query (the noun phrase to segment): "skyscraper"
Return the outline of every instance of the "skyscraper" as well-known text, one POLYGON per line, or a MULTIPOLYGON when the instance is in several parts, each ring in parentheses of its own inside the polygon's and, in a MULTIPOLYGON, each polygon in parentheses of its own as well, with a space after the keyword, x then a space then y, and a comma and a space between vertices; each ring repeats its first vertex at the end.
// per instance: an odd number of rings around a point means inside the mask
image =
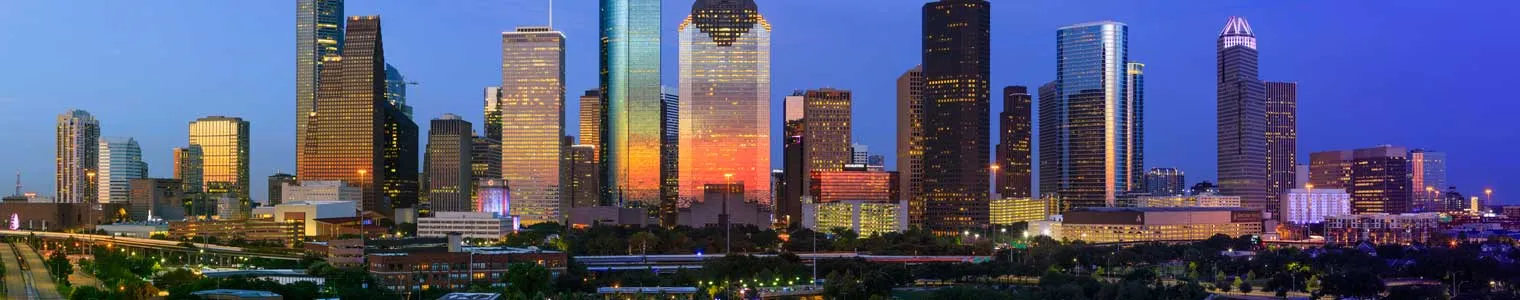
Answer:
POLYGON ((178 147, 173 149, 173 156, 174 162, 173 177, 182 183, 181 191, 188 193, 201 193, 203 190, 203 159, 204 153, 201 147, 197 145, 192 145, 185 147, 178 147))
POLYGON ((499 141, 501 138, 503 121, 501 107, 500 107, 502 95, 502 91, 500 86, 493 86, 484 88, 484 119, 483 130, 485 138, 499 141))
POLYGON ((1004 110, 999 116, 1000 125, 997 170, 997 187, 999 196, 1006 198, 1031 198, 1033 181, 1031 176, 1032 158, 1032 98, 1025 86, 1008 86, 1003 89, 1004 110))
POLYGON ((1336 150, 1311 153, 1309 169, 1309 183, 1315 188, 1344 189, 1351 191, 1350 185, 1352 172, 1353 151, 1348 150, 1336 150))
POLYGON ((698 0, 693 5, 691 13, 679 28, 679 103, 679 181, 680 197, 684 199, 703 199, 705 186, 731 183, 743 187, 745 200, 770 205, 770 108, 771 28, 753 0, 698 0))
POLYGON ((298 0, 296 44, 297 49, 296 100, 296 145, 297 165, 304 165, 306 136, 316 101, 321 72, 326 57, 340 54, 344 41, 344 0, 298 0))
POLYGON ((1275 201, 1270 201, 1267 168, 1267 144, 1266 137, 1267 125, 1266 98, 1263 83, 1258 77, 1258 56, 1256 39, 1251 28, 1244 18, 1231 16, 1217 39, 1217 143, 1219 188, 1223 195, 1241 197, 1243 208, 1263 209, 1273 216, 1277 215, 1275 201))
POLYGON ((1122 110, 1124 114, 1122 127, 1124 128, 1123 140, 1127 141, 1123 148, 1124 161, 1129 164, 1123 167, 1120 177, 1125 181, 1126 192, 1138 192, 1144 188, 1144 124, 1143 120, 1144 94, 1144 64, 1137 62, 1131 62, 1127 64, 1125 82, 1125 95, 1122 110))
POLYGON ((1415 204, 1410 208, 1416 212, 1441 212, 1446 211, 1444 201, 1441 193, 1446 185, 1446 153, 1417 149, 1410 152, 1410 163, 1411 187, 1415 204))
POLYGON ((349 16, 341 55, 325 56, 316 98, 302 152, 305 158, 298 160, 297 177, 303 181, 343 181, 360 187, 363 195, 360 208, 389 216, 393 214, 391 203, 381 196, 381 187, 386 179, 384 150, 389 142, 388 126, 391 110, 385 92, 384 54, 379 16, 349 16))
MULTIPOLYGON (((660 225, 667 227, 673 227, 677 225, 679 214, 678 208, 679 198, 679 141, 680 137, 679 124, 679 110, 680 104, 678 91, 667 86, 661 86, 662 101, 661 134, 661 163, 660 167, 661 179, 661 187, 659 213, 660 225)), ((600 199, 605 203, 610 199, 600 199)))
POLYGON ((283 173, 277 173, 267 177, 267 205, 272 206, 281 204, 283 200, 283 186, 287 184, 296 184, 296 180, 294 175, 283 173))
POLYGON ((85 110, 71 109, 57 117, 55 171, 56 201, 67 203, 95 203, 97 198, 94 188, 97 168, 100 133, 99 122, 85 110))
POLYGON ((427 191, 430 210, 434 212, 471 212, 475 206, 472 200, 475 177, 473 175, 473 125, 454 114, 445 114, 432 120, 431 119, 426 152, 426 172, 428 176, 427 191))
POLYGON ((851 103, 852 95, 850 91, 825 88, 804 92, 802 137, 805 142, 804 153, 804 171, 809 174, 815 172, 841 171, 845 165, 853 162, 853 153, 851 143, 851 103))
POLYGON ((781 183, 777 186, 780 190, 776 199, 775 208, 776 220, 786 223, 790 227, 803 224, 802 202, 801 197, 807 193, 806 185, 810 175, 806 170, 806 156, 804 132, 805 108, 806 97, 802 91, 795 91, 792 95, 785 96, 783 106, 783 133, 780 141, 783 147, 783 166, 781 183))
POLYGON ((214 197, 227 197, 237 200, 239 216, 246 218, 251 211, 249 163, 250 145, 250 123, 238 117, 211 116, 201 118, 189 123, 189 145, 200 148, 202 153, 202 191, 214 197))
POLYGON ((600 68, 601 116, 597 120, 601 122, 599 140, 583 140, 581 144, 596 145, 605 188, 601 197, 614 202, 644 206, 656 205, 660 200, 662 181, 661 171, 662 163, 662 108, 660 39, 661 0, 601 0, 600 5, 600 68))
MULTIPOLYGON (((1297 160, 1296 127, 1296 83, 1286 82, 1265 82, 1266 123, 1266 127, 1268 190, 1269 199, 1278 199, 1284 192, 1294 188, 1298 185, 1296 181, 1297 160)), ((1268 201, 1268 211, 1278 211, 1279 201, 1268 201)))
POLYGON ((599 206, 599 181, 597 161, 594 157, 596 151, 594 146, 585 144, 568 145, 568 153, 566 154, 567 164, 566 172, 570 178, 567 185, 564 201, 569 202, 572 208, 599 206))
POLYGON ((512 214, 520 216, 524 224, 561 221, 561 189, 562 139, 564 135, 564 99, 565 95, 564 34, 547 27, 519 27, 513 32, 502 32, 502 96, 500 105, 503 121, 502 144, 502 173, 510 186, 512 214))
POLYGON ((472 203, 480 204, 480 194, 479 184, 485 180, 501 180, 503 177, 501 164, 502 154, 501 150, 502 144, 499 140, 481 136, 473 136, 473 145, 471 153, 471 169, 473 186, 472 203))
POLYGON ((922 59, 925 84, 923 91, 924 164, 923 189, 925 200, 925 227, 937 232, 959 231, 966 228, 988 224, 990 121, 990 2, 982 0, 943 0, 924 4, 922 10, 922 59))
POLYGON ((924 79, 921 66, 916 66, 898 77, 896 84, 897 90, 897 167, 900 175, 899 180, 900 199, 908 201, 909 224, 924 225, 924 203, 922 197, 923 153, 923 97, 924 79))
MULTIPOLYGON (((580 119, 579 128, 579 134, 580 144, 592 146, 592 150, 601 146, 601 140, 602 122, 601 117, 605 113, 601 106, 601 94, 599 90, 586 90, 584 95, 579 98, 580 108, 579 115, 580 119)), ((594 159, 596 154, 592 154, 594 159)))
POLYGON ((1146 174, 1145 179, 1146 183, 1145 188, 1146 193, 1153 196, 1173 196, 1182 195, 1187 192, 1184 173, 1180 170, 1175 168, 1151 168, 1146 174))
POLYGON ((123 203, 128 202, 130 195, 130 180, 146 178, 148 173, 147 166, 142 160, 141 149, 136 140, 129 137, 122 138, 114 137, 104 137, 99 140, 98 159, 98 171, 96 176, 98 193, 97 199, 101 203, 123 203))
POLYGON ((1408 152, 1406 148, 1385 145, 1377 147, 1352 150, 1351 185, 1349 189, 1352 199, 1352 213, 1358 214, 1373 213, 1383 213, 1396 214, 1409 212, 1413 189, 1409 171, 1408 152))
POLYGON ((412 118, 412 107, 407 104, 407 95, 406 88, 409 83, 398 69, 390 64, 385 64, 386 80, 386 98, 390 105, 396 107, 408 118, 412 118))
POLYGON ((419 145, 419 128, 408 114, 409 107, 395 105, 406 105, 402 103, 393 104, 388 101, 382 104, 384 111, 382 159, 382 191, 389 200, 391 208, 414 208, 413 212, 424 213, 429 211, 427 207, 418 207, 422 193, 418 157, 423 151, 419 145))
POLYGON ((1128 81, 1140 79, 1129 77, 1131 64, 1128 59, 1128 28, 1124 23, 1101 21, 1061 27, 1057 32, 1057 79, 1049 89, 1041 87, 1041 192, 1059 199, 1058 211, 1065 211, 1074 208, 1115 206, 1118 195, 1134 189, 1130 184, 1137 181, 1125 176, 1139 176, 1130 171, 1135 165, 1129 161, 1140 157, 1130 152, 1141 147, 1130 138, 1141 129, 1133 118, 1139 105, 1130 101, 1138 101, 1140 97, 1132 97, 1128 81))

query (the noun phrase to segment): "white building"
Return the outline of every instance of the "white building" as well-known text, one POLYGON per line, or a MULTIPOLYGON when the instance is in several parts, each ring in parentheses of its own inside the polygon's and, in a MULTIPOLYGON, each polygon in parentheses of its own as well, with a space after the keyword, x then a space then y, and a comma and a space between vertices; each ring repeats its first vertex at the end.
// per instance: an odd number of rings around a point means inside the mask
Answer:
POLYGON ((282 194, 281 203, 290 203, 308 201, 350 201, 357 202, 362 199, 362 190, 356 186, 350 185, 341 181, 303 181, 297 184, 283 184, 281 188, 282 194))
POLYGON ((1238 196, 1227 196, 1206 194, 1204 195, 1174 196, 1142 196, 1137 198, 1136 205, 1143 208, 1170 207, 1241 207, 1241 198, 1238 196))
POLYGON ((868 237, 874 234, 883 234, 891 232, 899 232, 907 230, 908 223, 907 207, 906 202, 889 202, 852 200, 823 203, 813 203, 809 199, 804 201, 802 209, 803 217, 803 226, 816 231, 828 231, 834 228, 844 228, 854 231, 862 237, 868 237))
POLYGON ((97 230, 105 231, 108 234, 114 236, 140 238, 150 238, 155 234, 163 234, 167 235, 169 230, 167 223, 125 223, 121 224, 104 224, 95 226, 97 230))
POLYGON ((305 236, 317 236, 318 230, 315 219, 346 217, 355 217, 357 206, 357 201, 304 201, 302 202, 290 202, 270 207, 260 207, 253 210, 254 218, 264 219, 271 218, 280 222, 301 222, 305 224, 304 231, 305 236))
POLYGON ((446 237, 450 233, 459 232, 464 238, 485 239, 498 239, 507 234, 512 232, 514 225, 511 219, 501 218, 496 214, 488 212, 435 212, 432 217, 417 218, 417 237, 446 237))
POLYGON ((1280 212, 1282 215, 1280 219, 1284 222, 1298 224, 1315 224, 1322 223, 1328 216, 1351 215, 1350 195, 1343 189, 1292 189, 1281 196, 1280 212))

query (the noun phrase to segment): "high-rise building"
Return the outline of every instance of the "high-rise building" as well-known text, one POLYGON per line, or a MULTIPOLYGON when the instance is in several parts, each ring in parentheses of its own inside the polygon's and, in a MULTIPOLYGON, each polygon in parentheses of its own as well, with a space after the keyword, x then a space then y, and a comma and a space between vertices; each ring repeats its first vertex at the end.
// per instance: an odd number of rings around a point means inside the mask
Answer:
MULTIPOLYGON (((1268 190, 1269 199, 1277 199, 1285 192, 1296 187, 1297 156, 1296 107, 1296 83, 1288 82, 1265 82, 1266 126, 1268 190)), ((1277 207, 1278 201, 1268 201, 1268 211, 1281 212, 1277 207)))
POLYGON ((781 182, 778 186, 777 196, 775 200, 776 218, 790 227, 800 225, 804 219, 802 198, 807 192, 807 183, 809 175, 805 168, 805 145, 804 141, 805 95, 799 90, 790 95, 785 97, 783 105, 783 133, 781 137, 781 143, 783 147, 783 165, 781 182))
POLYGON ((1409 212, 1414 189, 1410 178, 1408 152, 1406 148, 1384 145, 1378 147, 1353 150, 1350 186, 1348 190, 1352 198, 1352 212, 1357 214, 1372 213, 1382 213, 1397 214, 1409 212))
POLYGON ((580 122, 578 127, 579 133, 579 144, 592 146, 593 150, 601 145, 602 122, 601 118, 604 112, 601 106, 601 95, 600 90, 592 89, 594 90, 586 90, 584 94, 579 98, 580 108, 579 114, 580 122))
POLYGON ((1410 152, 1410 171, 1414 204, 1411 208, 1414 212, 1446 212, 1444 201, 1441 192, 1446 183, 1446 153, 1417 149, 1410 152))
POLYGON ((298 0, 296 44, 297 49, 296 84, 296 152, 298 165, 304 165, 306 136, 316 101, 321 72, 326 56, 339 55, 344 43, 344 0, 298 0))
POLYGON ((1271 215, 1276 215, 1274 201, 1270 201, 1267 168, 1267 145, 1266 136, 1267 126, 1266 97, 1263 83, 1258 77, 1258 56, 1256 39, 1251 28, 1244 18, 1231 16, 1217 39, 1217 145, 1219 186, 1222 194, 1242 197, 1243 208, 1264 209, 1271 215))
POLYGON ((414 213, 429 213, 427 206, 421 206, 422 186, 418 157, 423 151, 419 146, 419 128, 403 109, 409 108, 385 103, 384 108, 382 163, 383 177, 382 191, 388 199, 392 208, 412 208, 414 213))
POLYGON ((168 221, 179 221, 185 218, 185 209, 183 201, 185 194, 182 189, 184 185, 176 179, 138 178, 129 181, 128 214, 131 221, 146 221, 153 217, 168 221))
POLYGON ((503 124, 501 106, 502 91, 500 86, 493 86, 484 88, 484 122, 483 127, 484 137, 490 139, 499 141, 501 138, 503 124))
POLYGON ((614 202, 639 206, 653 206, 661 202, 662 172, 662 99, 660 46, 661 42, 661 0, 600 0, 600 93, 597 131, 601 131, 594 140, 583 134, 581 144, 593 145, 597 148, 603 188, 601 198, 614 202))
MULTIPOLYGON (((349 16, 341 55, 329 55, 324 58, 317 98, 309 122, 301 152, 304 158, 298 159, 297 176, 301 181, 343 181, 360 187, 363 195, 360 209, 392 215, 392 203, 384 198, 381 188, 388 178, 385 157, 382 153, 389 145, 390 124, 400 125, 400 122, 386 122, 397 118, 389 116, 393 110, 386 99, 383 44, 381 34, 380 18, 376 16, 349 16)), ((413 179, 416 175, 415 167, 410 173, 413 179)), ((411 160, 415 161, 417 156, 412 154, 411 160)))
POLYGON ((412 118, 412 107, 407 104, 407 95, 406 88, 409 83, 398 69, 390 64, 385 64, 386 80, 386 98, 388 103, 397 108, 408 118, 412 118))
POLYGON ((1127 25, 1109 20, 1061 27, 1057 33, 1057 76, 1048 98, 1042 86, 1041 119, 1042 129, 1041 146, 1041 192, 1060 200, 1059 211, 1087 207, 1107 207, 1116 206, 1118 196, 1134 189, 1130 184, 1137 181, 1125 176, 1141 176, 1130 171, 1135 165, 1128 160, 1138 157, 1129 152, 1139 148, 1130 137, 1139 129, 1131 111, 1139 105, 1127 103, 1140 97, 1131 98, 1129 89, 1128 30, 1127 25))
POLYGON ((1000 115, 998 158, 996 163, 998 195, 1004 198, 1031 198, 1033 185, 1031 174, 1032 160, 1032 98, 1025 86, 1008 86, 1003 89, 1004 110, 1000 115))
POLYGON ((754 0, 697 0, 679 30, 679 83, 680 97, 679 179, 680 199, 703 199, 705 185, 745 186, 743 199, 767 205, 771 204, 769 183, 770 171, 770 140, 771 26, 761 14, 754 0))
POLYGON ((809 187, 808 195, 811 199, 810 203, 823 203, 853 200, 859 200, 881 202, 897 202, 895 184, 898 175, 894 172, 874 171, 858 170, 826 171, 818 171, 810 172, 809 187))
POLYGON ((851 144, 849 149, 851 154, 850 159, 846 164, 855 165, 867 165, 869 158, 869 146, 862 144, 855 143, 851 144))
POLYGON ((923 155, 923 97, 924 79, 921 66, 916 66, 899 76, 896 83, 897 91, 897 166, 900 176, 899 190, 901 194, 900 199, 908 201, 908 216, 911 224, 920 225, 924 224, 924 203, 922 197, 923 155))
POLYGON ((473 211, 474 205, 472 201, 474 180, 473 171, 473 125, 456 115, 446 114, 431 120, 426 153, 426 172, 428 176, 427 191, 430 210, 434 212, 466 212, 473 211))
POLYGON ((1352 173, 1352 150, 1336 150, 1310 153, 1309 182, 1310 188, 1339 189, 1345 189, 1349 191, 1352 173))
POLYGON ((66 203, 95 203, 97 198, 94 179, 97 175, 100 133, 100 126, 98 120, 84 110, 72 109, 57 116, 55 172, 56 201, 66 203))
POLYGON ((204 153, 201 147, 197 145, 192 145, 185 147, 178 147, 173 149, 174 167, 173 174, 174 179, 179 180, 183 186, 181 190, 187 193, 199 193, 203 191, 203 159, 204 153))
POLYGON ((502 145, 499 140, 480 136, 474 136, 471 154, 472 191, 475 191, 471 198, 473 203, 479 203, 480 199, 480 190, 477 185, 487 179, 494 179, 499 180, 503 178, 502 173, 501 161, 502 157, 501 149, 502 145))
POLYGON ((583 144, 568 146, 566 174, 568 172, 569 179, 564 200, 570 203, 571 208, 590 207, 600 205, 599 179, 597 161, 594 156, 596 152, 595 146, 583 144))
POLYGON ((936 232, 956 231, 988 223, 990 122, 990 2, 983 0, 942 0, 925 4, 922 9, 922 54, 924 80, 923 97, 924 162, 923 189, 925 200, 925 227, 936 232))
POLYGON ((1128 141, 1124 146, 1123 151, 1124 160, 1128 165, 1122 167, 1120 178, 1124 178, 1128 193, 1143 190, 1144 184, 1144 125, 1143 121, 1144 93, 1144 64, 1137 62, 1131 62, 1127 64, 1125 82, 1125 96, 1122 106, 1124 127, 1123 140, 1128 141))
MULTIPOLYGON (((679 216, 678 205, 680 199, 679 194, 679 154, 680 150, 679 111, 680 104, 678 90, 666 86, 661 86, 662 95, 661 140, 661 163, 660 167, 661 179, 659 214, 658 218, 662 226, 673 227, 677 225, 679 216)), ((604 204, 611 200, 601 199, 604 204)))
POLYGON ((502 173, 511 187, 512 198, 511 213, 520 216, 523 224, 560 221, 562 209, 568 203, 561 203, 561 171, 564 129, 565 38, 563 34, 548 27, 518 27, 516 31, 502 33, 502 88, 501 109, 504 122, 502 137, 502 173))
POLYGON ((142 161, 141 148, 135 139, 128 137, 123 138, 113 137, 104 137, 99 140, 97 176, 96 174, 98 194, 97 198, 100 203, 123 203, 128 202, 130 194, 130 180, 146 178, 148 172, 147 165, 142 161))
POLYGON ((803 98, 802 136, 804 141, 803 156, 804 170, 809 174, 816 172, 830 172, 843 170, 845 164, 854 163, 854 148, 851 143, 851 103, 852 95, 851 91, 825 88, 805 91, 803 98))
POLYGON ((1145 190, 1149 195, 1156 196, 1171 196, 1182 195, 1187 192, 1184 173, 1180 170, 1176 168, 1152 168, 1145 174, 1145 190))
POLYGON ((296 182, 294 175, 283 173, 277 173, 267 177, 267 191, 268 189, 266 205, 271 206, 282 204, 283 199, 283 186, 286 184, 295 184, 296 182))
POLYGON ((211 116, 201 118, 189 123, 189 145, 200 148, 202 153, 202 178, 203 192, 216 197, 223 196, 234 199, 238 204, 238 215, 246 218, 252 207, 250 192, 251 188, 249 171, 250 145, 250 123, 238 117, 211 116))

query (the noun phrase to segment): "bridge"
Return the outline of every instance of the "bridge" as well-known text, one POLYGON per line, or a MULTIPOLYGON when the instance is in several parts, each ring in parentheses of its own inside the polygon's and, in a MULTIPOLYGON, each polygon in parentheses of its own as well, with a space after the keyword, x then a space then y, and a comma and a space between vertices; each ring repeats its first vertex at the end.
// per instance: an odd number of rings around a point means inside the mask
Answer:
POLYGON ((112 247, 175 252, 196 253, 212 256, 258 258, 262 259, 299 261, 302 257, 300 252, 292 254, 280 253, 255 252, 245 248, 211 244, 114 236, 108 235, 14 230, 13 230, 0 230, 0 236, 27 237, 33 236, 54 241, 72 239, 77 241, 112 247))

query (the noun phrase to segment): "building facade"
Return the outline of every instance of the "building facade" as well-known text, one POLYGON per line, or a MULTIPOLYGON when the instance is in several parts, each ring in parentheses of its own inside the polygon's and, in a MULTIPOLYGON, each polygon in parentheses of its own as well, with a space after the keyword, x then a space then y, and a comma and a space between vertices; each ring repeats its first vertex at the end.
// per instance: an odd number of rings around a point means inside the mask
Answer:
POLYGON ((1061 200, 1061 209, 1115 206, 1118 196, 1131 190, 1130 183, 1138 181, 1124 177, 1128 175, 1139 176, 1137 172, 1129 172, 1133 164, 1126 160, 1136 156, 1126 152, 1138 148, 1128 139, 1136 120, 1125 119, 1133 114, 1125 110, 1138 106, 1129 104, 1128 67, 1128 26, 1122 23, 1103 21, 1066 26, 1057 31, 1058 75, 1048 98, 1042 88, 1041 119, 1045 133, 1041 140, 1042 192, 1061 200))
POLYGON ((417 229, 417 236, 425 238, 430 237, 446 237, 451 233, 459 233, 465 238, 495 240, 499 239, 513 232, 513 224, 511 219, 499 217, 489 212, 446 212, 440 211, 429 217, 418 218, 417 229))
MULTIPOLYGON (((186 147, 177 147, 173 149, 174 168, 173 173, 173 178, 181 181, 184 186, 183 190, 192 193, 200 193, 204 190, 203 179, 204 153, 199 145, 191 145, 186 147)), ((278 184, 271 187, 277 188, 278 184)))
POLYGON ((266 181, 267 185, 267 205, 277 205, 281 204, 284 198, 283 193, 283 186, 287 184, 294 184, 297 182, 294 176, 290 174, 281 173, 277 173, 267 177, 266 181))
POLYGON ((1124 99, 1121 105, 1123 124, 1122 140, 1126 141, 1121 150, 1126 165, 1121 166, 1120 176, 1125 181, 1126 193, 1130 193, 1143 191, 1145 182, 1144 155, 1144 72, 1145 64, 1132 61, 1126 64, 1125 86, 1124 99))
POLYGON ((1086 241, 1090 243, 1117 243, 1160 241, 1198 241, 1207 239, 1217 233, 1233 237, 1251 234, 1261 234, 1263 229, 1263 216, 1261 211, 1255 209, 1215 207, 1208 208, 1192 207, 1174 207, 1170 208, 1085 208, 1068 211, 1063 214, 1057 239, 1086 241))
POLYGON ((1440 214, 1434 213, 1397 214, 1374 213, 1370 214, 1353 214, 1333 216, 1327 216, 1325 220, 1326 242, 1347 245, 1354 244, 1365 241, 1375 244, 1400 244, 1423 243, 1428 242, 1430 234, 1440 231, 1440 214))
POLYGON ((238 200, 240 216, 247 217, 247 212, 252 206, 249 168, 250 164, 250 123, 240 118, 217 116, 211 116, 198 119, 189 124, 189 145, 201 149, 202 157, 201 183, 203 187, 202 192, 215 197, 224 195, 238 200))
POLYGON ((660 203, 662 180, 662 118, 663 106, 661 84, 661 0, 600 0, 600 84, 599 141, 582 140, 582 144, 595 145, 604 188, 599 197, 608 201, 627 201, 643 206, 653 206, 660 203))
MULTIPOLYGON (((662 86, 662 102, 661 163, 660 167, 661 179, 661 189, 658 216, 659 224, 666 227, 673 227, 677 225, 679 214, 680 190, 679 159, 680 149, 679 145, 680 135, 680 97, 676 89, 666 86, 662 86)), ((610 201, 609 199, 602 199, 603 203, 610 201)))
POLYGON ((924 226, 937 232, 956 232, 988 223, 989 179, 990 122, 991 4, 983 0, 942 0, 924 4, 922 10, 922 56, 924 83, 922 105, 924 164, 923 189, 925 199, 924 226))
POLYGON ((922 198, 923 154, 923 89, 925 84, 921 66, 916 66, 898 77, 896 84, 897 92, 897 130, 896 134, 897 148, 897 167, 900 174, 899 190, 902 195, 898 198, 908 201, 909 219, 911 224, 919 225, 924 223, 924 203, 922 198))
POLYGON ((855 200, 845 200, 826 203, 805 203, 803 227, 816 231, 824 232, 837 228, 844 228, 855 232, 864 238, 876 235, 908 230, 906 203, 901 201, 892 202, 855 200))
POLYGON ((1152 168, 1145 174, 1145 190, 1149 195, 1156 196, 1172 196, 1187 194, 1184 172, 1176 168, 1152 168))
POLYGON ((1415 212, 1440 212, 1445 211, 1443 198, 1440 192, 1447 186, 1446 177, 1446 153, 1417 149, 1410 152, 1409 156, 1410 162, 1411 187, 1414 195, 1411 209, 1415 212))
POLYGON ((296 147, 297 165, 304 165, 306 137, 316 104, 321 74, 327 57, 339 55, 344 44, 345 24, 344 0, 298 0, 296 42, 296 112, 294 120, 296 120, 296 147))
POLYGON ((679 77, 679 196, 683 201, 702 198, 707 185, 740 184, 747 187, 742 197, 770 205, 770 136, 771 26, 761 14, 754 0, 700 0, 695 3, 690 14, 678 29, 679 77))
POLYGON ((426 290, 441 289, 464 290, 477 283, 483 283, 496 288, 504 288, 508 281, 507 273, 511 265, 519 263, 535 264, 547 268, 553 274, 563 273, 569 260, 565 253, 532 249, 510 248, 503 247, 497 248, 455 247, 447 251, 437 250, 419 251, 407 253, 372 253, 366 255, 367 269, 381 287, 407 295, 419 293, 426 290))
MULTIPOLYGON (((579 144, 592 146, 593 150, 601 147, 602 143, 601 135, 603 122, 601 119, 605 112, 601 105, 601 94, 600 90, 592 89, 594 90, 586 90, 579 100, 580 106, 578 132, 579 144)), ((593 153, 593 157, 598 157, 599 154, 593 153)))
POLYGON ((100 123, 92 115, 83 110, 71 109, 57 117, 56 129, 55 184, 57 202, 67 203, 97 203, 96 184, 95 179, 99 161, 100 123))
POLYGON ((1220 192, 1226 195, 1241 196, 1245 207, 1265 210, 1270 213, 1276 213, 1276 201, 1269 201, 1266 130, 1267 126, 1266 97, 1263 83, 1258 76, 1258 54, 1254 32, 1244 18, 1231 16, 1217 41, 1217 133, 1218 173, 1220 192))
POLYGON ((128 210, 130 221, 147 221, 153 218, 171 221, 181 221, 186 217, 185 202, 185 194, 182 183, 178 180, 170 179, 141 178, 131 180, 128 210))
POLYGON ((1400 214, 1410 212, 1414 188, 1410 179, 1408 152, 1406 148, 1385 145, 1377 147, 1353 150, 1350 187, 1348 190, 1352 196, 1352 212, 1357 214, 1378 213, 1400 214))
POLYGON ((97 199, 102 203, 123 203, 128 202, 130 195, 130 180, 146 178, 148 173, 147 164, 142 161, 141 149, 136 140, 132 138, 103 137, 99 140, 97 172, 95 176, 98 193, 97 199))
POLYGON ((1350 185, 1352 173, 1352 150, 1336 150, 1310 153, 1309 184, 1315 188, 1350 189, 1350 185))
POLYGON ((382 153, 389 142, 386 125, 392 110, 385 96, 384 56, 379 16, 354 16, 348 18, 340 56, 328 55, 324 59, 314 108, 309 116, 298 119, 307 121, 306 141, 299 142, 297 176, 302 181, 343 181, 361 188, 363 196, 360 205, 362 210, 391 215, 391 203, 383 200, 382 187, 387 178, 385 160, 382 153))
POLYGON ((1281 198, 1282 215, 1276 219, 1286 223, 1299 224, 1318 224, 1324 222, 1327 216, 1338 216, 1351 214, 1351 195, 1344 189, 1289 189, 1281 198))
POLYGON ((570 204, 571 208, 598 206, 600 202, 600 176, 598 176, 599 168, 595 156, 597 151, 594 145, 581 144, 568 146, 566 171, 570 177, 565 198, 570 204))
POLYGON ((386 79, 385 81, 386 89, 385 95, 388 103, 402 112, 408 119, 412 119, 412 107, 407 105, 406 96, 406 86, 413 83, 407 81, 399 69, 388 63, 385 65, 386 79))
POLYGON ((488 179, 480 181, 476 185, 476 198, 477 198, 475 211, 480 212, 487 212, 495 214, 500 217, 505 218, 512 215, 512 196, 507 181, 502 179, 488 179))
POLYGON ((547 27, 519 27, 516 31, 502 33, 502 89, 501 109, 504 120, 502 138, 502 174, 512 186, 512 215, 520 215, 525 224, 560 221, 565 202, 561 204, 561 183, 562 138, 565 132, 564 126, 565 38, 562 33, 547 27))
POLYGON ((1187 196, 1141 196, 1136 198, 1136 206, 1144 208, 1167 207, 1241 207, 1242 203, 1241 198, 1237 196, 1207 195, 1189 195, 1187 196))
MULTIPOLYGON (((802 138, 804 142, 803 155, 803 170, 809 174, 816 172, 833 172, 842 171, 845 165, 853 162, 852 131, 852 93, 847 90, 825 89, 807 90, 803 95, 802 138)), ((805 181, 804 186, 809 184, 805 181)))
POLYGON ((472 202, 474 177, 472 167, 474 142, 472 124, 453 114, 446 114, 441 117, 431 120, 426 155, 426 171, 428 175, 427 188, 430 209, 435 212, 444 211, 473 211, 474 206, 472 202))
MULTIPOLYGON (((1265 82, 1265 100, 1267 117, 1266 121, 1267 165, 1269 196, 1274 198, 1279 197, 1286 191, 1296 188, 1301 183, 1296 182, 1297 174, 1297 129, 1296 125, 1297 105, 1297 82, 1265 82)), ((1282 210, 1271 210, 1278 212, 1282 210)))
POLYGON ((816 203, 826 203, 851 200, 857 200, 887 202, 897 202, 896 184, 898 175, 894 172, 854 170, 846 170, 844 171, 813 171, 810 175, 808 196, 816 203))
POLYGON ((355 185, 342 181, 301 181, 287 183, 281 186, 282 203, 289 203, 313 201, 344 201, 359 202, 362 198, 362 189, 355 185))
POLYGON ((304 236, 311 237, 317 236, 319 232, 315 220, 320 219, 350 217, 355 217, 356 209, 355 201, 306 201, 261 207, 254 210, 252 215, 254 219, 269 220, 285 223, 301 223, 304 236))
POLYGON ((783 109, 783 118, 781 142, 783 151, 782 176, 777 187, 775 203, 777 220, 791 227, 804 221, 802 212, 803 204, 802 197, 808 193, 806 185, 810 175, 806 170, 805 154, 806 150, 804 131, 805 127, 805 95, 798 91, 784 98, 783 109))
POLYGON ((998 225, 1010 225, 1019 222, 1031 222, 1045 220, 1054 212, 1054 207, 1051 206, 1049 201, 1040 199, 1020 198, 1013 198, 1005 197, 998 199, 993 199, 990 204, 990 216, 991 224, 998 225))
POLYGON ((1004 110, 999 116, 999 143, 997 149, 997 183, 998 197, 994 197, 993 201, 1003 198, 1028 198, 1032 196, 1033 183, 1031 175, 1032 159, 1032 111, 1033 99, 1025 86, 1008 86, 1003 89, 1004 110))

